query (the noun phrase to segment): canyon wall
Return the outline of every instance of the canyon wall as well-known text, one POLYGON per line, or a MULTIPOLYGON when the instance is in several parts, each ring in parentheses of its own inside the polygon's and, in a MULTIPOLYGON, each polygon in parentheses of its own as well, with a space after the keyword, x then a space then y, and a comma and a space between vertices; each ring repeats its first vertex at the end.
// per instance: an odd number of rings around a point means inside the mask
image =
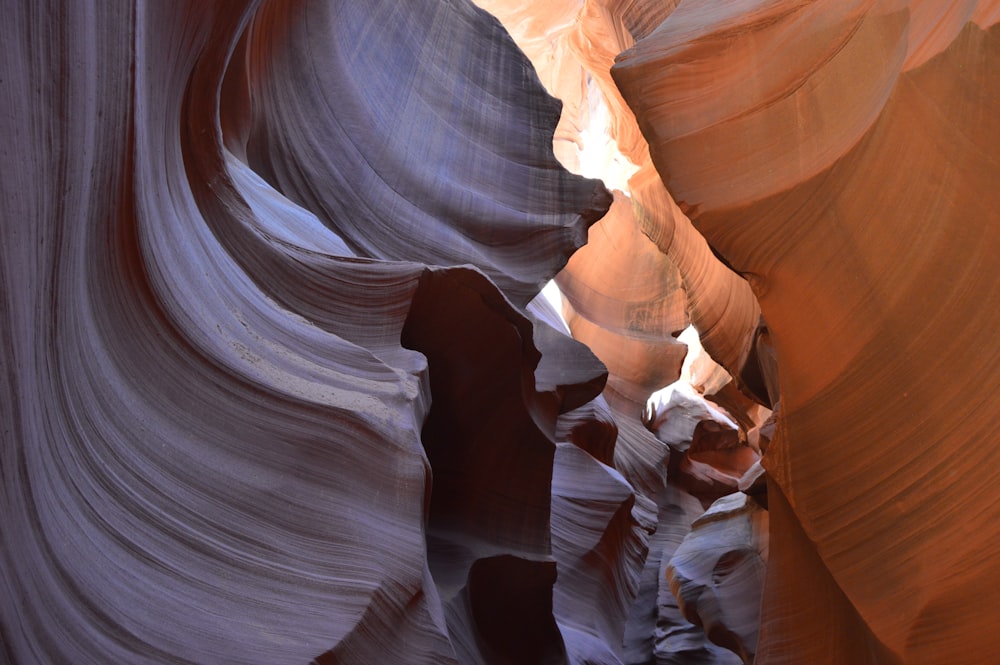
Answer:
POLYGON ((414 1, 53 2, 14 2, 2 25, 0 138, 0 377, 0 661, 12 663, 396 663, 641 665, 835 663, 982 665, 1000 652, 1000 531, 1000 456, 991 431, 1000 367, 992 342, 1000 307, 1000 2, 913 0, 706 0, 414 1), (562 293, 554 304, 538 294, 553 279, 562 293), (696 328, 704 353, 689 352, 687 328, 696 328))

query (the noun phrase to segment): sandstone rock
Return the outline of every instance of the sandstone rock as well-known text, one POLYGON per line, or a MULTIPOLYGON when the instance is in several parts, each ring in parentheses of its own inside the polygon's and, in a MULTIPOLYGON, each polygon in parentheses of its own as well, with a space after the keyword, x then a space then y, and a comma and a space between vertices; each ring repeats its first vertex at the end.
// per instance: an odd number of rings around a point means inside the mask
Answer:
POLYGON ((465 1, 43 2, 11 3, 0 31, 0 378, 0 661, 15 663, 460 663, 464 665, 674 663, 980 665, 997 659, 999 503, 991 436, 1000 366, 992 349, 1000 255, 1000 3, 995 0, 683 0, 480 0, 507 26, 465 1), (644 426, 647 396, 679 376, 686 348, 676 338, 692 324, 706 349, 692 391, 720 405, 644 426), (531 300, 559 270, 571 340, 554 310, 531 300), (753 495, 734 494, 700 518, 702 506, 739 487, 753 495))
POLYGON ((712 641, 738 654, 746 665, 752 665, 757 647, 760 606, 768 555, 768 514, 745 494, 738 492, 719 499, 701 516, 692 523, 691 530, 674 553, 666 572, 671 588, 685 617, 703 628, 712 641))
POLYGON ((316 213, 359 255, 388 260, 413 260, 440 265, 473 264, 485 272, 517 305, 524 306, 586 239, 586 227, 604 214, 610 201, 602 184, 571 177, 555 160, 550 144, 561 103, 543 93, 529 61, 517 50, 496 20, 463 1, 438 0, 401 8, 393 3, 268 2, 256 13, 247 50, 247 113, 251 118, 244 142, 249 165, 288 198, 316 213))
POLYGON ((649 539, 649 550, 636 599, 631 609, 625 632, 625 662, 629 665, 737 665, 741 662, 738 656, 709 641, 702 627, 693 624, 684 617, 670 588, 666 573, 671 558, 690 530, 692 524, 705 510, 698 499, 675 487, 669 485, 661 495, 659 503, 659 521, 656 531, 649 539))
POLYGON ((620 663, 622 638, 626 617, 638 588, 638 574, 647 553, 646 535, 632 514, 635 501, 633 489, 618 472, 600 463, 572 444, 560 444, 556 452, 552 489, 552 549, 560 571, 553 595, 554 611, 574 662, 595 662, 620 663))
POLYGON ((763 464, 784 498, 771 523, 776 566, 769 567, 758 663, 988 663, 1000 649, 996 632, 998 572, 986 561, 1000 553, 992 524, 998 519, 993 447, 983 435, 999 405, 993 393, 967 389, 998 382, 997 363, 975 333, 998 327, 995 290, 1000 244, 996 179, 1000 143, 997 4, 847 2, 748 2, 722 5, 694 0, 681 4, 657 30, 621 57, 613 72, 651 144, 653 160, 672 194, 727 262, 748 277, 761 302, 781 374, 781 412, 763 464), (982 611, 964 612, 958 599, 975 595, 982 611), (962 512, 970 504, 983 507, 975 516, 962 512))
POLYGON ((551 610, 550 479, 557 411, 600 386, 590 354, 580 355, 584 387, 569 376, 536 393, 537 355, 530 322, 519 308, 562 264, 609 202, 600 184, 571 176, 555 164, 549 145, 560 105, 541 90, 527 61, 492 18, 460 2, 391 3, 78 3, 29 3, 13 8, 2 26, 2 84, 10 103, 0 121, 3 142, 0 336, 6 388, 0 392, 3 539, 0 590, 4 661, 19 663, 277 663, 468 663, 496 645, 515 614, 538 638, 500 648, 543 660, 563 649, 551 610), (495 475, 477 492, 462 495, 453 468, 472 472, 490 448, 468 439, 467 455, 440 462, 438 437, 420 438, 428 410, 444 409, 459 386, 488 401, 497 378, 476 369, 484 356, 508 370, 528 400, 491 404, 507 428, 523 427, 527 404, 542 403, 528 437, 515 442, 541 465, 495 475), (470 590, 465 614, 437 590, 449 580, 433 577, 427 523, 470 528, 454 541, 470 553, 454 569, 470 590), (468 328, 439 336, 429 300, 462 307, 483 333, 476 346, 468 328), (424 355, 401 346, 404 325, 413 345, 450 346, 460 377, 429 369, 424 355), (462 521, 461 496, 478 509, 499 500, 480 520, 462 521), (329 88, 307 90, 320 77, 329 88), (501 349, 488 344, 518 338, 501 349))

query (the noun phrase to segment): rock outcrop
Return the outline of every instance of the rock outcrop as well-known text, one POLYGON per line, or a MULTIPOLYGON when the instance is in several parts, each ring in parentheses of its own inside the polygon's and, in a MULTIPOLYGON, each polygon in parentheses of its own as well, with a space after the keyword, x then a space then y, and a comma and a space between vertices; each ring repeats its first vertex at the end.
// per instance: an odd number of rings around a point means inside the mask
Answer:
POLYGON ((1000 323, 1000 6, 995 0, 557 0, 431 0, 179 2, 12 2, 0 31, 0 465, 0 661, 13 664, 182 663, 713 665, 982 665, 1000 654, 1000 490, 992 475, 1000 460, 992 429, 1000 364, 990 342, 1000 323), (538 294, 552 279, 562 292, 556 307, 538 294), (705 353, 692 355, 692 326, 705 353))
POLYGON ((540 88, 528 62, 494 19, 465 3, 73 3, 22 3, 3 22, 2 83, 9 103, 0 124, 4 141, 0 333, 3 349, 0 623, 5 663, 495 662, 540 662, 566 650, 552 613, 551 486, 557 416, 596 397, 604 383, 604 368, 576 341, 538 343, 524 306, 575 250, 611 202, 602 184, 570 175, 555 162, 549 146, 560 106, 540 88), (540 367, 538 346, 559 347, 569 374, 540 367))
POLYGON ((996 278, 999 272, 1000 40, 996 2, 762 2, 720 3, 686 0, 648 38, 620 56, 613 73, 640 123, 663 181, 708 240, 751 284, 758 295, 780 371, 781 411, 763 463, 768 472, 772 555, 764 592, 759 663, 984 663, 996 659, 998 568, 986 562, 1000 554, 996 524, 1000 497, 993 478, 998 450, 989 433, 1000 403, 991 387, 1000 377, 995 354, 980 336, 997 327, 996 278))

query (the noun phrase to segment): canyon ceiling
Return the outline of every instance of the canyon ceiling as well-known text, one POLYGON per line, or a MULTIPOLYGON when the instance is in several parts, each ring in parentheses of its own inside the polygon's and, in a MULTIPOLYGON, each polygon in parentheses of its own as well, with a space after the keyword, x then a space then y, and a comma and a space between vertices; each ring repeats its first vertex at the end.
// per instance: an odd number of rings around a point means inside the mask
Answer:
POLYGON ((0 24, 0 226, 0 663, 615 665, 981 665, 1000 661, 1000 273, 1000 0, 364 0, 14 0, 0 24))

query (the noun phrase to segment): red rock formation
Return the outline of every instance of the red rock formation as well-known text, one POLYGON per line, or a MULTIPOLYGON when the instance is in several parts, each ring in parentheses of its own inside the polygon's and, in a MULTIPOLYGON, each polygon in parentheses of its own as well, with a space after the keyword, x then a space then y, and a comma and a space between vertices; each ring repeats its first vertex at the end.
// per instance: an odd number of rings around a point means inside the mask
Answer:
MULTIPOLYGON (((632 223, 606 221, 608 244, 618 244, 618 231, 635 243, 635 228, 640 229, 665 254, 660 262, 671 265, 665 273, 679 274, 685 296, 674 295, 672 313, 663 313, 661 324, 653 315, 646 318, 651 325, 665 325, 687 315, 697 327, 715 360, 737 377, 745 364, 750 334, 760 313, 747 284, 721 264, 675 204, 652 167, 647 146, 632 115, 608 73, 616 54, 634 44, 672 12, 677 3, 589 1, 547 4, 544 10, 529 3, 500 0, 478 0, 480 5, 497 14, 532 59, 548 89, 565 101, 565 107, 555 144, 556 153, 571 170, 595 176, 594 167, 584 163, 584 153, 603 152, 602 162, 611 162, 603 173, 617 186, 629 189, 629 205, 620 202, 618 217, 633 217, 632 223), (592 147, 602 139, 595 137, 594 117, 608 115, 607 146, 592 147), (591 133, 587 144, 581 136, 591 133)), ((602 288, 612 292, 614 281, 630 276, 620 248, 614 256, 594 242, 570 266, 559 282, 589 280, 584 288, 602 288)), ((617 383, 618 363, 604 349, 615 348, 615 355, 628 357, 634 367, 657 365, 666 371, 660 348, 637 349, 634 335, 615 335, 612 331, 580 330, 580 334, 609 366, 613 385, 617 383)), ((595 308, 639 307, 635 292, 629 294, 632 302, 615 305, 606 296, 589 305, 588 321, 607 327, 601 319, 595 319, 595 308)), ((645 305, 662 311, 665 292, 645 305)), ((637 266, 633 283, 645 282, 649 273, 637 266)), ((649 393, 634 388, 632 398, 641 404, 649 393)), ((669 338, 659 338, 654 347, 670 344, 669 338)), ((651 335, 645 335, 647 345, 654 341, 651 335)), ((658 389, 677 376, 654 386, 658 389)))
POLYGON ((590 663, 844 663, 980 665, 997 659, 1000 496, 991 475, 998 461, 990 436, 1000 370, 987 336, 999 326, 1000 2, 980 0, 679 0, 480 0, 509 27, 463 0, 102 3, 14 2, 0 28, 0 151, 0 661, 15 663, 590 663), (729 415, 693 397, 646 411, 648 393, 679 376, 686 348, 675 339, 690 322, 710 355, 690 375, 729 415), (569 330, 536 293, 560 269, 569 330), (604 176, 619 192, 565 171, 554 155, 579 173, 604 176))
POLYGON ((978 340, 979 331, 996 329, 998 166, 1000 162, 1000 36, 995 3, 841 3, 747 2, 722 5, 694 0, 682 4, 648 39, 621 56, 614 75, 638 117, 665 182, 705 235, 735 268, 748 276, 762 304, 780 372, 781 416, 764 462, 780 492, 772 507, 772 558, 765 594, 759 663, 983 663, 997 654, 997 568, 987 563, 1000 552, 996 531, 995 448, 989 441, 990 416, 1000 405, 987 388, 999 379, 992 352, 978 340))
POLYGON ((590 229, 587 245, 575 254, 556 280, 566 298, 564 314, 574 337, 588 345, 608 367, 611 374, 609 387, 618 397, 642 406, 652 392, 676 380, 687 352, 687 346, 675 339, 688 325, 687 301, 676 266, 643 234, 635 222, 631 200, 619 192, 607 216, 590 229))
MULTIPOLYGON (((609 215, 591 228, 587 246, 577 252, 556 279, 565 297, 564 312, 573 336, 587 344, 610 370, 606 396, 619 427, 613 465, 638 492, 637 517, 647 528, 685 533, 693 518, 678 520, 666 490, 667 482, 686 483, 709 500, 735 490, 743 468, 757 457, 745 459, 738 470, 716 470, 710 463, 686 455, 687 441, 675 455, 640 422, 650 393, 678 378, 687 348, 675 339, 691 321, 697 326, 709 351, 740 381, 761 381, 755 369, 744 370, 753 359, 753 333, 760 315, 747 283, 719 262, 668 194, 652 166, 645 142, 608 73, 615 54, 646 34, 675 8, 673 3, 618 3, 586 2, 549 4, 544 10, 524 3, 480 0, 482 5, 497 14, 535 63, 546 86, 566 102, 554 147, 566 165, 589 175, 600 173, 629 193, 618 193, 609 215), (603 147, 597 122, 606 114, 610 123, 603 147), (597 153, 605 168, 600 172, 591 162, 597 153), (668 482, 668 469, 677 479, 668 482)), ((719 656, 673 608, 663 616, 664 634, 678 635, 691 630, 684 647, 676 649, 658 638, 649 643, 639 630, 630 630, 642 647, 626 647, 627 658, 667 657, 719 656)), ((757 408, 730 386, 721 398, 746 430, 756 427, 757 408)), ((651 573, 659 571, 666 541, 656 536, 650 542, 651 573)), ((731 379, 724 370, 700 369, 714 392, 731 379)), ((654 577, 642 602, 655 614, 658 583, 654 577)), ((644 619, 629 620, 650 633, 655 629, 644 619)))

